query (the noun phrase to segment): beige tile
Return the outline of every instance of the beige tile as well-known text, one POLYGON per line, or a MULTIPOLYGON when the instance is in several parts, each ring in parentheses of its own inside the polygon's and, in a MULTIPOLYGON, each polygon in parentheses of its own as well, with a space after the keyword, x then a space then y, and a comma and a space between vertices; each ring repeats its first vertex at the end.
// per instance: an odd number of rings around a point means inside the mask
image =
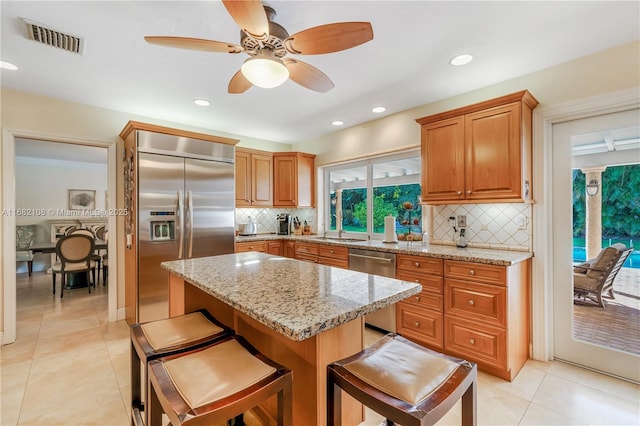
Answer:
POLYGON ((640 424, 640 406, 637 399, 633 401, 623 399, 615 395, 559 377, 547 374, 533 400, 535 404, 585 423, 603 425, 635 425, 640 424))
POLYGON ((13 364, 31 360, 35 351, 37 341, 33 339, 23 339, 19 338, 14 342, 3 346, 0 352, 0 365, 6 367, 13 364))
POLYGON ((31 360, 12 364, 9 367, 0 367, 0 386, 1 390, 0 401, 0 424, 4 426, 9 425, 15 425, 18 421, 25 389, 31 365, 31 360))
POLYGON ((106 344, 103 336, 99 328, 93 328, 56 335, 57 334, 48 335, 38 340, 37 346, 34 354, 34 358, 52 354, 71 354, 74 358, 79 352, 94 351, 106 351, 106 344))
POLYGON ((522 420, 519 424, 522 425, 538 426, 543 425, 554 426, 582 425, 586 424, 538 405, 531 403, 529 406, 522 420))
POLYGON ((478 423, 484 425, 517 425, 522 418, 529 404, 527 400, 484 382, 479 380, 477 396, 478 410, 477 409, 478 423))
POLYGON ((483 372, 478 372, 479 379, 482 383, 490 385, 497 388, 528 401, 532 400, 545 375, 545 371, 548 369, 549 363, 543 363, 531 360, 524 366, 514 380, 510 382, 483 372))
POLYGON ((636 384, 614 378, 610 376, 582 368, 566 363, 557 361, 552 363, 548 371, 548 374, 566 379, 616 396, 630 401, 634 401, 640 404, 640 386, 636 384))

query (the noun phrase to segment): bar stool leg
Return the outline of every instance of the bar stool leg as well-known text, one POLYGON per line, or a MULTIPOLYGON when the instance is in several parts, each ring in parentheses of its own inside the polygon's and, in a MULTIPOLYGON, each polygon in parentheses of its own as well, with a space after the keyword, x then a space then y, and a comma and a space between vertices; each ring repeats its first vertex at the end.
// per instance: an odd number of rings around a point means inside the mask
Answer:
POLYGON ((477 399, 477 382, 473 381, 469 386, 465 392, 462 397, 462 426, 473 426, 477 424, 477 410, 475 406, 475 402, 477 399))

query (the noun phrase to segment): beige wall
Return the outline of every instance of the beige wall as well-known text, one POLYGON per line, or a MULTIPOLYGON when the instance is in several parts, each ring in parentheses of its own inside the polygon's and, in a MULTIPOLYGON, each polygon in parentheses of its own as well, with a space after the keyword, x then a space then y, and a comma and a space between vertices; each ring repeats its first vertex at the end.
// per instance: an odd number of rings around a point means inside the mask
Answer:
MULTIPOLYGON (((294 145, 293 150, 317 154, 316 164, 320 165, 344 160, 367 154, 388 151, 419 144, 419 127, 415 122, 416 118, 488 99, 527 88, 545 106, 633 87, 640 87, 640 42, 634 42, 475 91, 436 102, 294 145)), ((118 135, 128 120, 133 120, 213 134, 240 140, 239 146, 276 151, 292 150, 290 145, 229 134, 211 129, 198 128, 49 98, 5 89, 0 92, 1 119, 0 124, 1 128, 63 139, 83 139, 106 142, 113 141, 121 145, 118 135)), ((119 288, 118 308, 123 306, 123 290, 119 288)), ((122 188, 121 177, 117 187, 122 188)), ((0 245, 0 256, 4 255, 0 245)), ((2 182, 3 186, 12 183, 2 182)))
POLYGON ((415 119, 440 112, 471 104, 526 89, 530 91, 540 102, 540 106, 551 105, 634 87, 640 87, 640 42, 634 42, 558 65, 474 91, 425 105, 294 145, 294 150, 316 154, 316 165, 328 164, 346 160, 366 154, 396 150, 403 147, 415 146, 420 143, 420 129, 415 119))

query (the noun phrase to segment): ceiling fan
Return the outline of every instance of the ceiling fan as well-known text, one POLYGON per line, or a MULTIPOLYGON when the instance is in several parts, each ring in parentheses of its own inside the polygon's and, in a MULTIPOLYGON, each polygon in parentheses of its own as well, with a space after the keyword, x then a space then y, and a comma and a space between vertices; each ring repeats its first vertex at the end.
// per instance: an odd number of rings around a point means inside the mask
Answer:
POLYGON ((345 22, 328 24, 310 28, 289 36, 287 30, 273 20, 276 14, 274 9, 258 0, 221 0, 228 12, 241 29, 240 45, 236 44, 197 38, 166 36, 145 36, 146 43, 182 49, 236 54, 242 52, 247 53, 249 57, 231 79, 228 86, 228 92, 232 94, 243 93, 254 85, 267 88, 276 87, 290 79, 304 87, 319 92, 326 92, 334 87, 333 82, 321 71, 308 63, 285 56, 289 54, 309 55, 330 53, 345 50, 373 40, 373 31, 370 22, 345 22))

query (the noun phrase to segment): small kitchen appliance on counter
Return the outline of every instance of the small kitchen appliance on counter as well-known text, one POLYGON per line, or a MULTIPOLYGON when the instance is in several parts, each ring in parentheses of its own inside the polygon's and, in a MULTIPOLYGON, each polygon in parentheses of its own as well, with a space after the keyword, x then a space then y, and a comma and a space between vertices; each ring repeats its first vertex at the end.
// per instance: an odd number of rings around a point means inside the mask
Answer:
POLYGON ((276 226, 277 231, 277 235, 291 235, 291 214, 281 213, 276 216, 277 223, 276 226))
POLYGON ((250 215, 248 218, 248 223, 240 224, 240 228, 239 233, 240 236, 253 236, 257 234, 257 225, 255 221, 253 221, 250 215))

